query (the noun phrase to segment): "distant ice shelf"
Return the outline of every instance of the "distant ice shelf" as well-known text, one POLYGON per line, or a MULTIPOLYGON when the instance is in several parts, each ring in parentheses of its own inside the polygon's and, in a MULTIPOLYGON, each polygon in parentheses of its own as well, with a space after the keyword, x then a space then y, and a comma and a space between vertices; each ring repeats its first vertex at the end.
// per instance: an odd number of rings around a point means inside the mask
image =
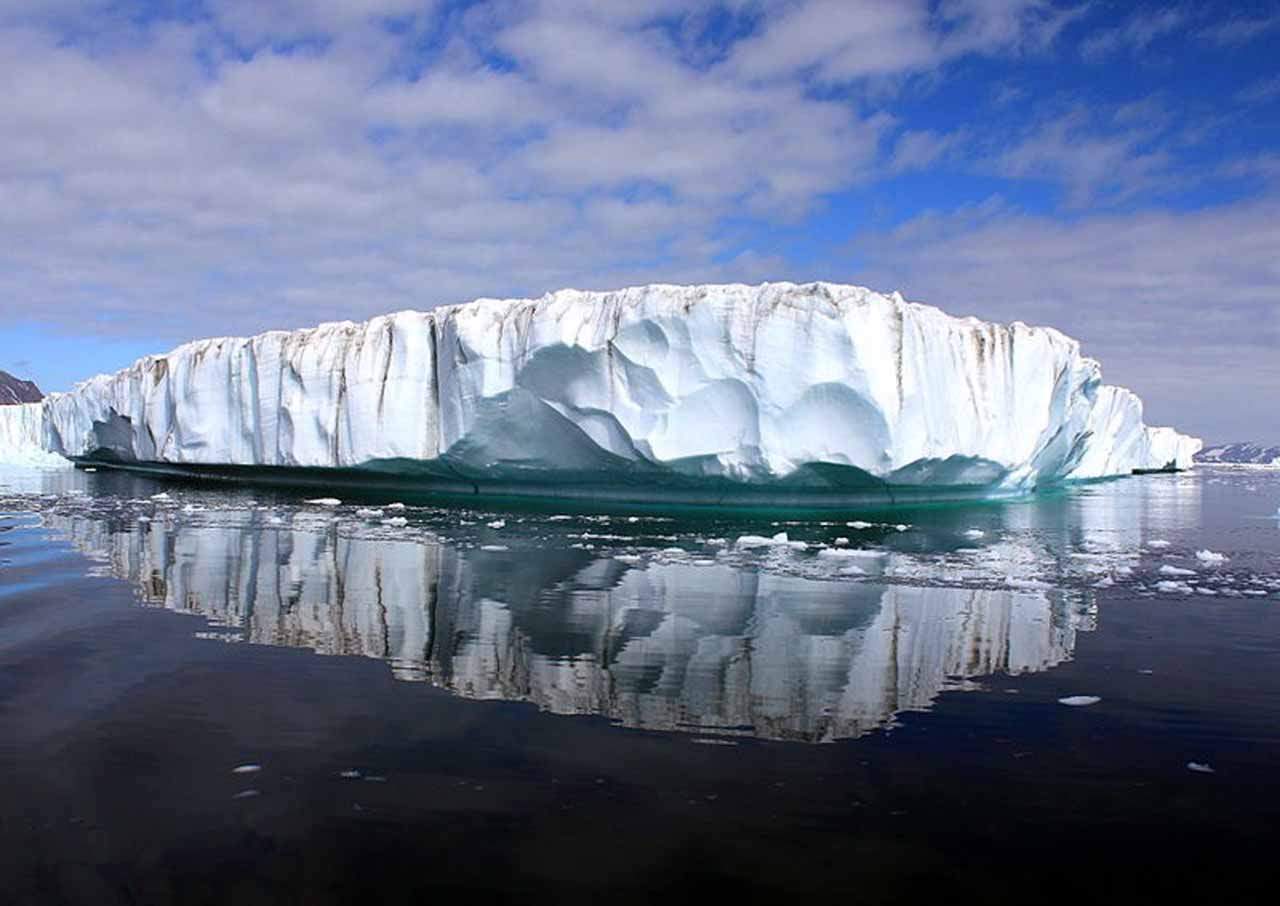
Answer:
POLYGON ((559 291, 535 300, 480 299, 472 303, 251 337, 201 340, 83 383, 38 405, 39 425, 23 427, 29 446, 63 455, 144 467, 225 474, 286 470, 295 477, 320 469, 472 492, 708 501, 767 498, 833 501, 880 495, 996 495, 1020 493, 1048 483, 1129 474, 1133 469, 1188 466, 1201 441, 1143 423, 1141 401, 1127 390, 1102 384, 1098 362, 1082 355, 1077 342, 1050 328, 989 324, 851 285, 774 283, 759 285, 647 286, 611 292, 559 291))

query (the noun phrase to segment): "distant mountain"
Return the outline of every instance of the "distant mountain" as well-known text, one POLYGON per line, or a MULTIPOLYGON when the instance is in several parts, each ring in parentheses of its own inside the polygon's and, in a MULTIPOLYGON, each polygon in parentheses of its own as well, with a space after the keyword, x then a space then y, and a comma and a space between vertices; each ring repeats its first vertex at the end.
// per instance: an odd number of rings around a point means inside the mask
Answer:
POLYGON ((43 399, 43 394, 34 382, 21 380, 0 369, 0 405, 14 405, 23 403, 38 402, 43 399))
POLYGON ((1243 442, 1205 447, 1195 455, 1195 462, 1211 463, 1261 464, 1280 465, 1280 446, 1264 446, 1259 444, 1243 442))

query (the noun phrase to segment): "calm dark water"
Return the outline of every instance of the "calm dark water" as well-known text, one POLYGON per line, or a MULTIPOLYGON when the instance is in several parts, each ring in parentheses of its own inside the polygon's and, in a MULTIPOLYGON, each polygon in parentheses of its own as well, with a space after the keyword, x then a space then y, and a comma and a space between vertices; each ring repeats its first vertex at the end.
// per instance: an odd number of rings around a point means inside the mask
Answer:
POLYGON ((1088 485, 1028 502, 868 513, 811 520, 448 510, 375 498, 325 507, 287 495, 174 485, 106 472, 0 472, 0 903, 377 903, 448 892, 487 901, 648 901, 657 896, 760 902, 795 896, 877 902, 972 899, 982 902, 1258 902, 1273 897, 1280 783, 1280 472, 1226 469, 1088 485), (1059 698, 1097 695, 1097 704, 1069 708, 1059 698))

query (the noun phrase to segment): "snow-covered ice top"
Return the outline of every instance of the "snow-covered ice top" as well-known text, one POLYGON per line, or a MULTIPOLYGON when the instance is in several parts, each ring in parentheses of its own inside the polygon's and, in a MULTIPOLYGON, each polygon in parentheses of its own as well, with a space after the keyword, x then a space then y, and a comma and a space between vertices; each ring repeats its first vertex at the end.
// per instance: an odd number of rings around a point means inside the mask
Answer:
POLYGON ((1189 465, 1200 441, 1143 425, 1141 403, 1130 391, 1102 385, 1099 366, 1058 330, 951 317, 937 309, 851 285, 774 283, 759 285, 645 286, 610 292, 559 291, 535 300, 480 299, 472 303, 251 337, 201 340, 51 396, 44 402, 44 447, 73 457, 106 453, 123 459, 166 463, 328 467, 412 465, 425 473, 472 481, 622 481, 630 485, 715 480, 837 490, 878 480, 907 485, 979 485, 1017 491, 1051 480, 1101 477, 1168 464, 1189 465))

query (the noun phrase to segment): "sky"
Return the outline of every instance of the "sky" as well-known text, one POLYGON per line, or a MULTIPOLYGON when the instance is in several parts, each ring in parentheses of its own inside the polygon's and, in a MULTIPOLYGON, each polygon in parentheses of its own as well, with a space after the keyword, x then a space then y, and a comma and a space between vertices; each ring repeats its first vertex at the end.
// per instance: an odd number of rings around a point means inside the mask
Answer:
POLYGON ((1133 388, 1147 402, 1147 419, 1216 440, 1280 441, 1280 0, 1154 3, 1095 0, 310 0, 0 0, 0 367, 54 390, 194 337, 248 334, 491 296, 535 296, 558 288, 605 289, 654 282, 848 281, 936 305, 953 314, 1054 326, 1079 339, 1109 381, 1133 388))

